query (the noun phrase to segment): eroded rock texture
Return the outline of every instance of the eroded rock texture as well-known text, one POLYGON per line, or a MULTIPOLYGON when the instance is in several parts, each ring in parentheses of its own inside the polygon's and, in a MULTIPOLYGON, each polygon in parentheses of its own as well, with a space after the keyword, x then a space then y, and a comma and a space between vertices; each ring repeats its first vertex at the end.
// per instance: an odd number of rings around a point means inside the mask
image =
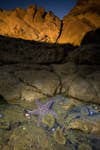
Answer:
POLYGON ((71 43, 75 45, 79 45, 85 34, 89 31, 94 30, 99 27, 100 27, 100 1, 90 0, 79 0, 76 6, 72 9, 68 15, 64 16, 62 23, 63 24, 62 27, 62 32, 60 38, 58 40, 59 43, 71 43))
POLYGON ((58 43, 70 43, 75 45, 79 45, 81 41, 84 36, 88 31, 94 30, 99 27, 100 27, 100 9, 99 11, 100 6, 100 2, 98 1, 94 1, 90 0, 86 1, 79 0, 76 5, 70 12, 68 15, 64 16, 63 20, 61 20, 56 16, 54 15, 52 11, 46 12, 44 8, 38 8, 34 5, 29 6, 26 10, 20 9, 22 8, 17 8, 13 10, 0 10, 0 35, 6 35, 12 37, 20 38, 30 40, 53 43, 57 42, 58 43))
POLYGON ((11 37, 13 37, 25 39, 39 41, 52 42, 54 43, 59 34, 60 30, 61 23, 60 19, 56 16, 50 11, 51 12, 45 12, 45 9, 43 8, 36 9, 38 8, 34 5, 33 6, 29 6, 26 10, 20 9, 22 8, 17 8, 14 10, 4 11, 6 10, 0 10, 0 34, 3 35, 7 35, 11 37))

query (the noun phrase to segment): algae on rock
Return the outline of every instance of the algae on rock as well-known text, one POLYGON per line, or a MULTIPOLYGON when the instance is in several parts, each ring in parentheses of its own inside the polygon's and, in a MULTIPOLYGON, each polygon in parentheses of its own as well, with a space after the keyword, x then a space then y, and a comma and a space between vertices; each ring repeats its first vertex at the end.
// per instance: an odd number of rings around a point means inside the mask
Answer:
POLYGON ((79 145, 78 150, 92 150, 92 147, 90 145, 82 143, 82 144, 79 145))
POLYGON ((50 114, 48 114, 44 116, 42 120, 42 123, 46 125, 50 128, 52 128, 53 127, 55 122, 55 118, 50 114))
POLYGON ((66 139, 63 132, 61 128, 58 127, 54 133, 54 138, 56 141, 57 142, 60 144, 65 144, 66 143, 66 139))

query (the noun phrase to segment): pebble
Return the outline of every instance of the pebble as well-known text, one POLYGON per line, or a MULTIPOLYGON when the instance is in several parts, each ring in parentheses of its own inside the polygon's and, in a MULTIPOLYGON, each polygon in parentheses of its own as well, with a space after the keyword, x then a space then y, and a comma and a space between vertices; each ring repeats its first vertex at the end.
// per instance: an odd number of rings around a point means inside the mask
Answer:
POLYGON ((31 118, 29 114, 27 113, 25 113, 25 118, 26 116, 29 120, 31 118))
POLYGON ((23 126, 23 130, 26 130, 25 126, 24 128, 23 126))

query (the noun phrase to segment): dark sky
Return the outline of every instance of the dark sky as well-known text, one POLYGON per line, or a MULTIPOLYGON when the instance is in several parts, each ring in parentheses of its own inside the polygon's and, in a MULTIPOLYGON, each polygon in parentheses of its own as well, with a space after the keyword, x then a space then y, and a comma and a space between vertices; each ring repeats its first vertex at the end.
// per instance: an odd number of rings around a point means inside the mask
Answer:
POLYGON ((53 11, 55 15, 59 16, 61 18, 69 12, 73 7, 74 5, 75 7, 76 1, 77 0, 0 0, 0 8, 5 9, 12 9, 17 7, 26 8, 28 8, 26 7, 32 4, 36 4, 39 8, 41 6, 45 8, 47 11, 49 10, 53 11))

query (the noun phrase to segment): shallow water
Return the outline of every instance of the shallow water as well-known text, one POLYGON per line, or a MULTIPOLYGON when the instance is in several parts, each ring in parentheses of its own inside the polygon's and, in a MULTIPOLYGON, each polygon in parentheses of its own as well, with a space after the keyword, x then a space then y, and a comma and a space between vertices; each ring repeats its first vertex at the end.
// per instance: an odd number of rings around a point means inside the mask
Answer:
MULTIPOLYGON (((96 133, 91 133, 92 130, 85 131, 85 129, 79 128, 74 128, 69 125, 73 123, 73 122, 79 119, 79 121, 85 119, 91 122, 91 121, 96 123, 96 121, 100 121, 100 117, 99 106, 96 106, 87 104, 79 103, 73 104, 73 102, 67 98, 59 96, 55 97, 53 97, 54 101, 52 108, 57 114, 58 117, 56 119, 51 116, 47 114, 47 116, 43 118, 42 123, 39 127, 37 126, 38 116, 32 115, 34 116, 28 117, 30 118, 25 117, 24 110, 30 109, 31 110, 37 109, 36 103, 32 102, 28 102, 22 101, 15 104, 1 103, 0 106, 0 149, 5 150, 99 150, 100 148, 100 132, 95 134, 96 133)), ((44 104, 48 101, 46 100, 41 100, 41 103, 44 104)))

